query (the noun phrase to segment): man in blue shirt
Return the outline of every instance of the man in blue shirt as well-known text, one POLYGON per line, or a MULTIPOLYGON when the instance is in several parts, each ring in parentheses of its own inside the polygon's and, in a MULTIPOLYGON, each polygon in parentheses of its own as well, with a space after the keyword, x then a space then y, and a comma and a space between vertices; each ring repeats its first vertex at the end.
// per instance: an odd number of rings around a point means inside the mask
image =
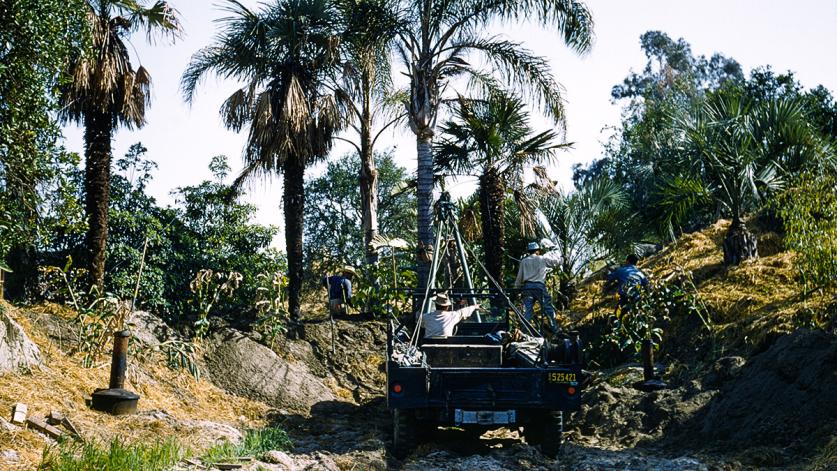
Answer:
POLYGON ((608 275, 606 284, 606 288, 611 289, 615 287, 619 295, 619 305, 623 308, 631 302, 636 300, 640 292, 637 288, 641 289, 647 287, 649 283, 647 277, 636 265, 638 262, 638 256, 631 254, 627 256, 625 264, 608 275))
POLYGON ((352 279, 356 276, 356 272, 354 268, 350 266, 345 266, 342 270, 342 274, 328 276, 323 278, 323 286, 328 289, 329 303, 329 310, 332 315, 345 315, 347 311, 347 307, 353 307, 352 302, 352 279))

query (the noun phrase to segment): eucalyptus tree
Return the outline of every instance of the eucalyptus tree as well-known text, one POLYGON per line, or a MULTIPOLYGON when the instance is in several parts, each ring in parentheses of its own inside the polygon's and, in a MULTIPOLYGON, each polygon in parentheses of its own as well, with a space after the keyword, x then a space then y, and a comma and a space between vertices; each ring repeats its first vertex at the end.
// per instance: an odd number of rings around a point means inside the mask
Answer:
POLYGON ((87 0, 85 4, 92 39, 88 53, 78 55, 69 63, 68 72, 70 79, 61 89, 61 99, 63 106, 57 114, 62 121, 78 123, 84 125, 85 155, 85 208, 88 225, 86 240, 87 260, 92 280, 99 288, 103 288, 108 227, 109 190, 112 154, 111 145, 114 131, 119 125, 130 129, 142 127, 146 121, 146 109, 150 104, 151 76, 142 65, 135 69, 132 64, 128 45, 131 34, 144 29, 148 41, 152 42, 159 36, 175 40, 182 32, 177 12, 166 1, 158 0, 152 3, 141 0, 87 0))
POLYGON ((195 53, 182 78, 181 87, 187 102, 192 102, 201 79, 212 71, 219 76, 244 82, 243 88, 234 92, 221 106, 222 120, 227 127, 238 132, 248 127, 247 140, 243 152, 244 168, 233 184, 239 189, 248 181, 280 174, 283 179, 283 203, 289 282, 289 308, 292 321, 297 321, 300 313, 300 294, 303 276, 303 218, 305 205, 304 174, 306 166, 326 156, 330 150, 334 136, 344 125, 344 113, 338 99, 326 85, 333 82, 339 68, 339 51, 341 28, 339 13, 332 2, 321 0, 273 0, 254 12, 235 0, 228 0, 223 8, 230 14, 220 20, 221 30, 212 44, 195 53))
POLYGON ((483 100, 460 97, 453 113, 455 118, 441 125, 442 138, 434 147, 437 168, 443 171, 450 171, 457 175, 475 175, 479 177, 478 186, 480 212, 486 268, 495 279, 502 283, 506 256, 504 223, 505 219, 505 203, 509 190, 519 201, 523 194, 525 170, 549 162, 554 156, 555 150, 568 145, 560 143, 560 137, 554 129, 535 133, 531 127, 529 114, 524 103, 520 98, 501 93, 495 93, 483 100))
POLYGON ((733 219, 723 242, 725 265, 734 265, 758 255, 756 239, 743 222, 745 213, 753 209, 768 194, 782 187, 785 178, 793 172, 817 161, 822 154, 823 143, 812 126, 808 123, 804 109, 798 100, 776 99, 755 103, 738 88, 730 88, 711 94, 700 109, 680 121, 684 159, 681 163, 682 173, 663 188, 665 195, 663 201, 679 202, 662 207, 673 221, 683 217, 697 205, 715 203, 733 219))
MULTIPOLYGON (((563 122, 564 112, 560 89, 546 60, 533 54, 519 43, 487 33, 488 27, 498 21, 505 24, 533 21, 558 34, 565 44, 576 52, 585 53, 590 49, 593 37, 593 19, 586 5, 577 0, 404 0, 405 27, 400 30, 396 47, 398 56, 404 67, 403 72, 409 80, 409 95, 407 105, 409 127, 416 136, 417 158, 418 239, 420 244, 419 250, 432 245, 432 192, 434 183, 432 145, 439 107, 453 78, 472 78, 472 85, 497 90, 497 79, 513 89, 523 92, 541 106, 549 116, 559 123, 563 122), (477 67, 477 63, 486 63, 490 68, 487 72, 477 67)), ((429 265, 426 257, 419 257, 419 287, 425 286, 429 265)))
POLYGON ((393 96, 398 96, 392 87, 391 60, 392 47, 398 30, 402 25, 397 9, 397 0, 337 0, 337 6, 345 26, 343 37, 343 73, 336 78, 335 90, 343 99, 351 117, 350 126, 356 135, 356 139, 338 138, 351 144, 360 156, 360 168, 359 172, 361 224, 367 263, 374 263, 377 259, 377 248, 372 242, 379 233, 379 210, 378 185, 379 175, 374 156, 374 147, 383 132, 402 118, 404 114, 392 113, 393 96))

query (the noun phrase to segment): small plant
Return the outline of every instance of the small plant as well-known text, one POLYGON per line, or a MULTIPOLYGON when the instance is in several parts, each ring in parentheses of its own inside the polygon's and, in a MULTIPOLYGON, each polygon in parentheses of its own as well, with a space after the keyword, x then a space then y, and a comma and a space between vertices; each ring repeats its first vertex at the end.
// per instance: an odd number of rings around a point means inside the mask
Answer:
POLYGON ((366 313, 370 313, 374 317, 380 319, 388 318, 390 314, 398 317, 410 309, 412 300, 408 291, 397 288, 395 283, 399 281, 410 283, 409 274, 400 274, 393 268, 383 263, 379 265, 364 267, 362 274, 357 278, 353 295, 353 302, 355 307, 366 313))
POLYGON ((190 289, 194 295, 192 302, 197 309, 198 317, 194 324, 195 331, 194 336, 198 339, 204 338, 209 331, 209 316, 214 307, 221 301, 230 299, 238 288, 243 277, 239 272, 214 272, 209 269, 203 269, 198 271, 190 285, 190 289))
POLYGON ((86 277, 85 271, 72 268, 72 258, 68 257, 68 261, 63 268, 51 266, 41 268, 42 277, 41 288, 43 293, 49 295, 49 299, 61 301, 75 310, 77 314, 74 320, 78 326, 77 351, 83 354, 82 365, 87 368, 92 367, 108 346, 112 333, 123 328, 128 314, 128 307, 116 298, 108 294, 102 295, 96 286, 92 286, 86 293, 77 288, 86 277))
POLYGON ((288 279, 282 272, 275 272, 271 274, 261 273, 256 276, 257 282, 255 307, 257 311, 257 316, 255 329, 268 339, 271 349, 277 336, 287 331, 287 325, 289 318, 289 311, 287 306, 286 291, 288 279))
POLYGON ((54 446, 47 447, 44 451, 41 464, 38 469, 46 471, 70 471, 85 470, 108 471, 165 471, 170 469, 186 456, 184 449, 173 438, 148 445, 141 443, 133 445, 128 445, 117 438, 106 447, 96 442, 86 442, 64 441, 54 446))
POLYGON ((200 370, 194 356, 196 351, 193 342, 171 339, 160 344, 159 349, 165 356, 168 367, 173 370, 184 369, 188 371, 196 380, 200 380, 200 370))
POLYGON ((272 450, 290 450, 292 447, 292 443, 286 431, 276 426, 272 426, 260 429, 251 429, 246 431, 243 439, 237 444, 225 441, 209 449, 201 459, 207 465, 211 466, 217 463, 239 457, 260 457, 265 453, 272 450))
POLYGON ((612 345, 622 352, 629 352, 635 355, 640 355, 643 340, 651 340, 654 348, 658 350, 664 334, 663 325, 669 321, 672 316, 686 316, 695 315, 699 317, 703 326, 711 332, 706 306, 699 297, 690 272, 678 267, 676 271, 663 280, 650 280, 649 287, 633 286, 626 290, 627 303, 617 308, 610 331, 605 334, 603 341, 612 345))

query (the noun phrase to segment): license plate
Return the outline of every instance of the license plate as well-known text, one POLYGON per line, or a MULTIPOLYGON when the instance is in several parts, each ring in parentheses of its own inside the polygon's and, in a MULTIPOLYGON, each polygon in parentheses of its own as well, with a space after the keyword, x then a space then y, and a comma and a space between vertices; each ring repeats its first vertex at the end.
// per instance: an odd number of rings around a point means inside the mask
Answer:
POLYGON ((500 411, 470 411, 459 409, 455 409, 455 414, 454 421, 455 425, 469 424, 486 425, 495 425, 512 424, 516 422, 516 413, 514 410, 500 411))
POLYGON ((555 372, 547 373, 547 379, 549 383, 569 384, 573 385, 577 384, 577 373, 555 372))

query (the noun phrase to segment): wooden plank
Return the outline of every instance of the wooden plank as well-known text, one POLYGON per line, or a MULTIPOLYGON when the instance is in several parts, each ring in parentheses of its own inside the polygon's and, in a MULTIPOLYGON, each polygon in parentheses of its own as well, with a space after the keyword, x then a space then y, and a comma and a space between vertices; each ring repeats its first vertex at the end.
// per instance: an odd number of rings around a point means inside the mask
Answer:
POLYGON ((243 465, 242 464, 234 463, 218 463, 214 465, 215 467, 221 470, 226 470, 239 469, 243 467, 243 465))
POLYGON ((33 417, 27 419, 27 425, 51 437, 56 439, 61 437, 64 435, 62 431, 48 424, 43 420, 33 417))
POLYGON ((26 421, 28 410, 28 405, 21 403, 16 403, 13 407, 12 413, 12 417, 11 422, 17 424, 24 424, 26 421))
POLYGON ((78 430, 72 422, 66 417, 64 417, 61 422, 61 425, 65 428, 73 435, 80 439, 82 438, 81 435, 78 430))

